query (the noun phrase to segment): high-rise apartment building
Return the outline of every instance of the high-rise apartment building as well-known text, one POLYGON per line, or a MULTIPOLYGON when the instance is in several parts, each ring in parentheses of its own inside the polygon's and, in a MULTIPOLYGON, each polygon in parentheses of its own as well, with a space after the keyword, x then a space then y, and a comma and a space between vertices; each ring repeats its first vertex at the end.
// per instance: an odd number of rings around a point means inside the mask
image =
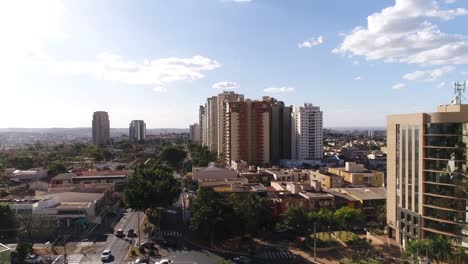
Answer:
POLYGON ((215 152, 217 152, 218 126, 218 119, 217 102, 217 98, 218 97, 214 96, 212 97, 207 99, 207 103, 205 108, 206 126, 205 132, 206 132, 206 145, 210 151, 215 152))
POLYGON ((110 138, 110 122, 109 117, 107 112, 103 111, 97 111, 93 113, 92 128, 92 134, 93 144, 98 145, 105 145, 109 144, 110 138))
POLYGON ((465 247, 468 247, 468 160, 467 156, 468 146, 468 105, 456 104, 439 106, 438 111, 434 113, 424 113, 387 116, 387 123, 387 222, 393 235, 404 247, 409 241, 442 235, 465 247))
POLYGON ((270 117, 270 162, 273 164, 278 165, 281 159, 291 159, 291 122, 292 106, 285 106, 284 102, 280 101, 270 97, 263 97, 263 100, 269 102, 271 110, 270 117))
POLYGON ((130 142, 134 142, 134 143, 138 142, 142 142, 146 140, 146 125, 144 121, 142 120, 132 120, 129 127, 129 138, 130 142))
POLYGON ((200 106, 199 109, 199 129, 198 127, 199 131, 199 144, 203 144, 204 140, 203 136, 204 126, 205 111, 205 107, 204 106, 200 106))
POLYGON ((190 140, 191 140, 198 143, 201 141, 200 128, 199 124, 195 123, 189 126, 190 137, 189 135, 190 140))
POLYGON ((222 93, 217 95, 217 101, 217 150, 218 156, 226 156, 226 144, 227 146, 226 137, 226 131, 227 125, 226 121, 227 105, 230 102, 239 102, 244 101, 244 96, 231 91, 225 91, 222 93))
POLYGON ((323 158, 323 114, 319 107, 306 102, 303 106, 295 107, 292 116, 292 159, 301 160, 319 160, 323 158))
POLYGON ((225 158, 228 165, 233 161, 238 161, 242 160, 252 165, 261 165, 270 163, 270 120, 271 104, 267 100, 263 101, 255 101, 248 100, 244 101, 232 102, 227 103, 226 122, 226 151, 225 158))

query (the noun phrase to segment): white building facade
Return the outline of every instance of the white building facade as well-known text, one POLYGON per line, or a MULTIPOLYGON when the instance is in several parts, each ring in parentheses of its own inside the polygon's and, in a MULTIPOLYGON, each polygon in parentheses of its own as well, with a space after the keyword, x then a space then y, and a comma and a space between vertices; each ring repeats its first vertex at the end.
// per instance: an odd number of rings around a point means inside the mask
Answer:
POLYGON ((321 160, 323 156, 323 113, 318 106, 314 106, 310 103, 305 103, 304 106, 295 107, 292 116, 292 158, 296 160, 321 160))

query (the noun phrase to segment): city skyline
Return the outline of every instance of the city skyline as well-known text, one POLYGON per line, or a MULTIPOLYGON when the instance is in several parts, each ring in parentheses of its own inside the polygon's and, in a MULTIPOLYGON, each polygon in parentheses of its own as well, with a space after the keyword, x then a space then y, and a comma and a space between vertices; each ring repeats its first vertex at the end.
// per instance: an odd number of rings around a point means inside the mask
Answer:
POLYGON ((383 1, 364 0, 359 4, 334 0, 325 2, 297 1, 293 5, 278 1, 253 0, 249 1, 212 0, 201 3, 197 1, 144 1, 137 3, 104 1, 97 3, 93 1, 68 2, 46 1, 39 3, 18 1, 0 3, 0 31, 5 36, 0 44, 1 69, 0 90, 3 98, 0 110, 3 114, 0 127, 33 128, 60 127, 89 127, 89 114, 98 110, 108 111, 111 116, 112 127, 127 128, 129 120, 144 119, 149 128, 185 128, 199 120, 196 108, 204 99, 225 90, 232 90, 256 101, 265 96, 272 96, 288 105, 302 105, 307 102, 320 106, 324 113, 324 127, 385 127, 385 115, 415 112, 434 112, 435 106, 451 102, 451 81, 468 79, 468 28, 468 13, 466 1, 387 0, 383 1))

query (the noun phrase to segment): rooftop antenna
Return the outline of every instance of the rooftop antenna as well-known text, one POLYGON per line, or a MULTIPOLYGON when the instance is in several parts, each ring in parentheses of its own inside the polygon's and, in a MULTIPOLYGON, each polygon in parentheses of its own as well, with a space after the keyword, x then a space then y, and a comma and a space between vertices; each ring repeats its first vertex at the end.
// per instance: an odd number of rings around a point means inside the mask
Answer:
POLYGON ((464 99, 466 100, 465 96, 464 98, 464 94, 466 87, 466 81, 462 82, 454 82, 454 89, 455 97, 452 99, 451 104, 454 105, 460 105, 462 104, 462 100, 464 99))

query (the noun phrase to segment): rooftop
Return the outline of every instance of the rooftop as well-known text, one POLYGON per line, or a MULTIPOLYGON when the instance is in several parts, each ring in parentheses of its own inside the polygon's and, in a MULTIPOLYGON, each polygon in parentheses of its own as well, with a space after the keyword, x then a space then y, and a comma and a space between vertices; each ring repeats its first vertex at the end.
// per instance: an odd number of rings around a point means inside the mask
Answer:
POLYGON ((11 249, 5 245, 0 243, 0 252, 6 251, 10 251, 11 249))
POLYGON ((384 188, 341 188, 350 195, 360 200, 379 200, 386 199, 386 189, 384 188))
POLYGON ((38 199, 51 198, 56 198, 60 203, 71 202, 94 202, 94 201, 102 199, 104 195, 103 193, 91 193, 69 192, 49 192, 39 195, 38 195, 34 198, 38 199))
POLYGON ((333 195, 327 193, 321 192, 301 192, 300 195, 306 198, 319 199, 328 199, 333 198, 333 195))

